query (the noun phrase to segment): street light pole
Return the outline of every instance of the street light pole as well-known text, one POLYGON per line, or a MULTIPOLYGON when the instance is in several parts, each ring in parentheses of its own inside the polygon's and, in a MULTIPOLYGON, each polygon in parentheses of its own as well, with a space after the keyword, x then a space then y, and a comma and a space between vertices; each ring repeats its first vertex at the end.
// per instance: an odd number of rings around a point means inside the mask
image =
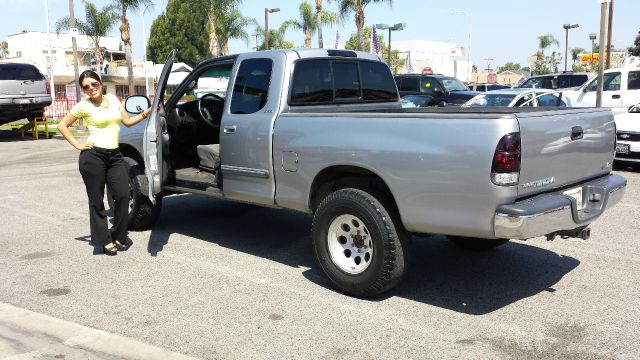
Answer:
POLYGON ((388 53, 388 65, 391 66, 391 31, 399 31, 404 29, 407 25, 406 23, 397 23, 396 25, 390 26, 386 24, 375 24, 375 27, 382 30, 387 29, 389 30, 389 34, 388 53))
POLYGON ((279 12, 280 10, 279 8, 275 8, 269 9, 270 8, 266 8, 264 9, 265 13, 265 50, 269 50, 269 43, 268 24, 268 14, 271 13, 275 12, 279 12))
POLYGON ((611 0, 599 0, 601 4, 600 34, 599 39, 600 39, 599 56, 599 63, 597 79, 596 107, 601 107, 602 105, 603 77, 604 65, 604 50, 603 41, 605 41, 606 29, 606 20, 607 16, 608 4, 611 0))
POLYGON ((595 50, 595 43, 596 37, 597 37, 595 33, 590 33, 589 35, 589 39, 590 39, 592 43, 591 54, 591 58, 590 65, 593 66, 593 60, 594 62, 593 54, 595 50))
POLYGON ((579 24, 563 24, 563 28, 564 28, 566 33, 565 42, 565 60, 564 69, 565 73, 567 71, 568 43, 568 35, 569 29, 571 29, 579 27, 579 24))
POLYGON ((471 45, 472 23, 472 13, 464 11, 454 11, 453 13, 466 15, 469 19, 469 23, 468 42, 467 51, 468 65, 467 63, 468 71, 468 82, 471 82, 472 67, 471 64, 471 45))
POLYGON ((52 102, 52 115, 55 120, 57 118, 56 103, 56 97, 54 75, 54 67, 53 56, 50 31, 49 14, 49 7, 48 0, 45 0, 46 19, 46 23, 48 43, 49 72, 49 77, 50 87, 52 102))

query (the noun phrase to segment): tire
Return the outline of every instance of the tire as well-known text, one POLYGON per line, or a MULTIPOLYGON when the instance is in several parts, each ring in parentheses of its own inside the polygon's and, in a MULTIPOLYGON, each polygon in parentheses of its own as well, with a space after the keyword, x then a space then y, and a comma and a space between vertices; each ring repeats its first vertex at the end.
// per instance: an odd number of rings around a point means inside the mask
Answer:
POLYGON ((392 288, 401 280, 408 266, 409 250, 409 237, 399 221, 393 206, 383 206, 379 200, 365 191, 351 188, 347 188, 335 192, 327 196, 320 204, 314 216, 312 226, 312 239, 315 257, 323 271, 335 288, 347 294, 358 297, 366 297, 379 294, 392 288))
POLYGON ((505 244, 510 240, 506 239, 487 239, 467 237, 455 236, 447 236, 448 239, 456 245, 460 247, 468 250, 479 251, 485 251, 490 250, 505 244))
POLYGON ((128 226, 130 230, 146 230, 151 228, 157 220, 160 214, 162 199, 161 195, 156 197, 156 204, 152 203, 142 190, 148 186, 148 181, 145 175, 143 166, 133 159, 125 156, 124 160, 128 166, 129 184, 130 197, 129 201, 128 226))

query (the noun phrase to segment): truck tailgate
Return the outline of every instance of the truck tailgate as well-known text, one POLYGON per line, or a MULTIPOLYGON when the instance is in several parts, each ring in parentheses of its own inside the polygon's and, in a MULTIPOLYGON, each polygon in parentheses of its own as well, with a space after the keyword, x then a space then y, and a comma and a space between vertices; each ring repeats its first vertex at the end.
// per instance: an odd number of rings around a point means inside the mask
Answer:
POLYGON ((560 111, 552 111, 524 113, 517 114, 521 135, 521 165, 518 198, 554 189, 570 186, 584 180, 611 172, 615 143, 615 124, 610 109, 588 109, 568 109, 560 111))

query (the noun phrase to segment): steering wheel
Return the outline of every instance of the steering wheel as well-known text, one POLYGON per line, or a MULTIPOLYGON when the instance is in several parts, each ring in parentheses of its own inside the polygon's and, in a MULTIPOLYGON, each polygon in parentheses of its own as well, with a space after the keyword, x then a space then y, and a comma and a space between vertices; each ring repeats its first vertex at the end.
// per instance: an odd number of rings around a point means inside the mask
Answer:
POLYGON ((207 98, 212 98, 216 101, 220 102, 224 102, 224 98, 223 98, 218 95, 211 93, 207 93, 197 100, 197 108, 199 113, 206 124, 217 129, 220 125, 215 122, 213 117, 209 110, 203 105, 203 101, 207 98))

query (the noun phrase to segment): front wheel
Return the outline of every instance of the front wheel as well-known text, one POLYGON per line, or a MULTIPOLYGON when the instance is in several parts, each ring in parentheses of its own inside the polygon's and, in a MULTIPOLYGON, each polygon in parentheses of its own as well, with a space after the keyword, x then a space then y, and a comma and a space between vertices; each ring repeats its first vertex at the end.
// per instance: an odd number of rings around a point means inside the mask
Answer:
POLYGON ((159 216, 161 208, 162 198, 159 196, 156 197, 156 204, 152 203, 142 190, 146 187, 148 183, 145 175, 143 166, 133 159, 125 156, 124 160, 128 166, 129 184, 129 203, 128 222, 130 230, 146 230, 151 228, 159 216))
POLYGON ((455 236, 448 236, 446 237, 456 245, 462 248, 475 251, 485 251, 490 250, 505 244, 510 240, 506 239, 488 239, 467 237, 455 236))
POLYGON ((312 239, 315 256, 322 269, 334 286, 345 293, 360 297, 372 296, 383 292, 395 286, 401 279, 407 266, 409 249, 407 245, 408 237, 405 232, 394 213, 393 217, 381 202, 365 191, 350 188, 337 191, 324 198, 314 216, 312 227, 312 239))

